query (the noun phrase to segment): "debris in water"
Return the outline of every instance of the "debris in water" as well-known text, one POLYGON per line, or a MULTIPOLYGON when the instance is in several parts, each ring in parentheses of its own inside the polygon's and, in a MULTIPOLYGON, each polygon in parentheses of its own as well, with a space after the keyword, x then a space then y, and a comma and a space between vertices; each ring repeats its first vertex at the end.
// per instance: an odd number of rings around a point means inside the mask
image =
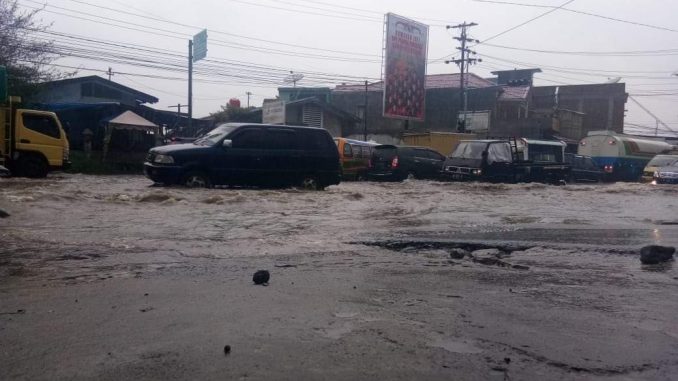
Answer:
POLYGON ((19 309, 15 311, 17 312, 0 312, 0 315, 7 315, 24 314, 25 312, 25 310, 23 309, 19 309))
POLYGON ((356 192, 357 193, 352 193, 346 196, 347 199, 352 200, 360 200, 364 198, 364 195, 356 192))
POLYGON ((0 218, 6 218, 10 216, 11 215, 7 212, 1 209, 0 210, 0 218))
POLYGON ((288 264, 275 264, 274 267, 281 268, 296 268, 297 266, 298 265, 288 264))
POLYGON ((521 265, 515 264, 517 265, 512 265, 512 268, 520 270, 529 270, 530 268, 529 266, 521 265))
POLYGON ((174 197, 170 194, 162 192, 154 192, 150 193, 147 193, 136 198, 138 202, 164 202, 170 200, 181 200, 181 198, 174 197))
POLYGON ((654 245, 649 245, 641 248, 641 254, 640 259, 642 264, 657 264, 661 262, 665 262, 673 259, 673 255, 676 249, 673 247, 654 245))
POLYGON ((255 272, 253 276, 253 282, 257 285, 268 285, 269 280, 270 278, 270 274, 268 271, 264 270, 260 270, 256 272, 255 272))
POLYGON ((449 253, 451 258, 456 259, 462 259, 468 256, 470 256, 471 253, 469 251, 462 248, 452 248, 449 253))
POLYGON ((224 348, 224 353, 225 355, 229 355, 231 351, 231 346, 229 345, 225 345, 224 348))
POLYGON ((215 195, 206 198, 202 200, 203 203, 208 204, 223 204, 224 201, 223 197, 219 196, 220 195, 215 195))

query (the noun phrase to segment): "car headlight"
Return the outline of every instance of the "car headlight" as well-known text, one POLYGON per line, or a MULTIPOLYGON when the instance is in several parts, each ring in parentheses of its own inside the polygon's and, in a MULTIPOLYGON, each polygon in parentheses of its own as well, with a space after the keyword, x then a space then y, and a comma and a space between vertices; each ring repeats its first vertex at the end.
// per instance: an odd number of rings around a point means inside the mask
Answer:
POLYGON ((478 176, 480 176, 482 174, 482 170, 480 169, 474 169, 473 171, 472 169, 472 174, 478 176))
POLYGON ((163 164, 173 164, 174 162, 173 156, 160 154, 154 158, 154 162, 156 163, 163 164))
POLYGON ((659 178, 660 176, 659 171, 655 171, 653 175, 654 178, 659 178))

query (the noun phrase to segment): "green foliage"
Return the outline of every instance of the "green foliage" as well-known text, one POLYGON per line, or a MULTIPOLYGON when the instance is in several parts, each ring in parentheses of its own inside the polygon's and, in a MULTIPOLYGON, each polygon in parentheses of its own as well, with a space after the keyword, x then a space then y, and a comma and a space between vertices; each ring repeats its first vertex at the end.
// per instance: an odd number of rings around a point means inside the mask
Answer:
POLYGON ((261 114, 256 112, 252 112, 256 109, 253 107, 248 108, 236 107, 232 107, 230 104, 225 106, 221 106, 221 111, 209 114, 213 117, 216 124, 224 123, 229 122, 236 122, 261 123, 261 114))

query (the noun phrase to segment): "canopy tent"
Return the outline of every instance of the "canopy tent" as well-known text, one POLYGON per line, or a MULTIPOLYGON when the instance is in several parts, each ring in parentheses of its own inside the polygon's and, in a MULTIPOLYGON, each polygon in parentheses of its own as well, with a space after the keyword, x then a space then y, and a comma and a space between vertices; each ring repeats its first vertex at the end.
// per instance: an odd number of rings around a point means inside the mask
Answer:
POLYGON ((110 148, 111 138, 114 130, 124 130, 134 134, 134 132, 151 134, 155 135, 156 145, 158 145, 160 141, 159 126, 151 122, 131 111, 125 111, 107 122, 105 129, 104 143, 103 148, 103 159, 105 159, 110 148))

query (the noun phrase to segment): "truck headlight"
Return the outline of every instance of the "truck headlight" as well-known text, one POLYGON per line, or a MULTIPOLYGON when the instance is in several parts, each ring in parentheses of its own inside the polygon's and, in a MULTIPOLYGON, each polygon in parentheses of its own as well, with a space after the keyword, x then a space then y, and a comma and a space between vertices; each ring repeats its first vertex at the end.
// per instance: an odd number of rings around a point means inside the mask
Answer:
POLYGON ((156 163, 163 164, 173 164, 174 162, 173 156, 160 154, 154 158, 154 162, 156 163))
POLYGON ((482 174, 482 170, 480 169, 474 169, 473 171, 472 169, 472 174, 478 176, 480 176, 482 174))

